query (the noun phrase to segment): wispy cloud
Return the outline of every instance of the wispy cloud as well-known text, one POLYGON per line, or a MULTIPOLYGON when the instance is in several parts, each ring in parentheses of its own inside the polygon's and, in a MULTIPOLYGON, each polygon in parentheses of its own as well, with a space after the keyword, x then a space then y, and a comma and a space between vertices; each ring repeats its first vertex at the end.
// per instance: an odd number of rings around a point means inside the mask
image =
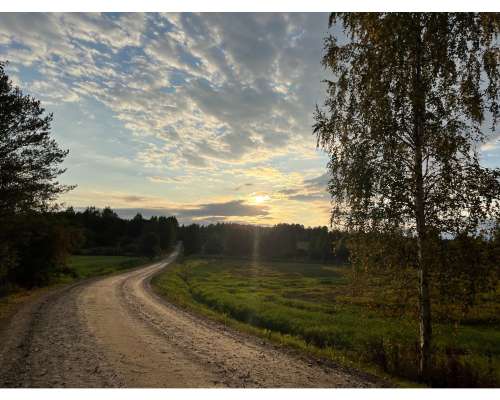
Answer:
MULTIPOLYGON (((269 215, 269 207, 262 205, 247 204, 244 200, 234 200, 226 202, 191 205, 184 208, 168 207, 149 208, 139 207, 119 207, 114 209, 122 218, 131 218, 139 213, 146 218, 153 216, 167 216, 174 215, 183 223, 190 223, 195 221, 216 222, 221 222, 231 220, 235 220, 231 217, 263 217, 269 215)), ((121 199, 129 203, 136 203, 146 199, 135 196, 123 196, 121 199)), ((84 209, 80 206, 79 209, 84 209)))
POLYGON ((130 14, 108 15, 84 14, 5 14, 0 16, 0 42, 13 65, 35 66, 41 76, 31 81, 31 89, 52 101, 76 101, 83 97, 91 97, 111 108, 135 135, 157 137, 162 144, 155 144, 155 151, 164 156, 168 155, 189 166, 204 167, 211 161, 235 161, 264 160, 291 150, 297 144, 293 137, 310 137, 311 112, 320 88, 321 70, 318 66, 321 38, 327 28, 324 16, 313 14, 292 15, 280 14, 170 14, 158 15, 130 14))
POLYGON ((324 166, 324 157, 315 150, 315 141, 311 134, 312 114, 315 103, 322 101, 322 79, 326 76, 320 65, 323 38, 327 30, 327 16, 323 14, 0 14, 0 52, 10 62, 9 69, 23 88, 41 99, 48 109, 56 109, 55 130, 59 139, 71 149, 68 173, 81 187, 64 199, 76 205, 99 204, 118 207, 173 210, 185 218, 235 218, 280 220, 298 218, 306 222, 313 217, 301 214, 299 203, 325 201, 324 194, 303 178, 320 173, 324 166), (267 206, 251 204, 250 191, 271 196, 267 206), (231 198, 236 190, 239 198, 231 198))

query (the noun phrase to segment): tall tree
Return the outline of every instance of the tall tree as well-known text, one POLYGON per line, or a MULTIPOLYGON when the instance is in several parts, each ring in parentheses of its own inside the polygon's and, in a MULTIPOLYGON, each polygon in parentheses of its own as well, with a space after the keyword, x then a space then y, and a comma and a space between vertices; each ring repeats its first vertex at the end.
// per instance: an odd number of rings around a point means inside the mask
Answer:
POLYGON ((149 232, 144 234, 141 238, 141 253, 151 259, 152 259, 160 254, 161 250, 160 244, 160 240, 158 236, 155 232, 149 232))
POLYGON ((58 183, 55 179, 66 170, 59 166, 69 152, 60 148, 54 139, 50 137, 52 114, 46 114, 39 101, 28 95, 24 95, 20 89, 14 86, 5 72, 5 63, 0 61, 0 218, 20 212, 46 209, 58 195, 72 188, 58 183))
POLYGON ((177 220, 175 216, 169 216, 168 218, 164 216, 160 216, 158 219, 158 225, 160 241, 161 246, 162 250, 166 250, 175 244, 178 226, 177 220))
POLYGON ((334 78, 327 81, 327 97, 324 108, 316 108, 314 129, 319 145, 329 153, 332 177, 328 187, 336 205, 332 211, 332 222, 344 223, 349 229, 360 231, 394 232, 402 229, 415 239, 417 256, 415 262, 419 277, 420 372, 423 379, 427 379, 431 361, 431 313, 429 289, 429 242, 443 235, 476 234, 481 222, 499 214, 500 184, 500 170, 480 167, 478 149, 488 138, 487 129, 495 130, 498 115, 500 54, 498 46, 500 19, 498 14, 455 13, 331 13, 329 27, 343 28, 344 37, 330 35, 325 40, 323 66, 331 70, 334 78))
POLYGON ((46 282, 52 272, 63 265, 63 261, 71 247, 72 233, 53 223, 37 212, 50 209, 58 195, 72 188, 56 182, 57 177, 65 171, 60 166, 68 152, 60 148, 50 134, 52 114, 46 114, 39 101, 24 93, 14 85, 5 72, 5 63, 0 61, 0 244, 0 288, 13 281, 18 284, 32 285, 46 282))

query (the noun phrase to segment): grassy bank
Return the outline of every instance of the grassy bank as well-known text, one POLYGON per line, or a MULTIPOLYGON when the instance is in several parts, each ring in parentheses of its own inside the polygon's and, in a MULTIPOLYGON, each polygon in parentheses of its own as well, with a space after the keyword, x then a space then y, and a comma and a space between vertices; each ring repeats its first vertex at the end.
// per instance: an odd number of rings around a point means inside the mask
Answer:
POLYGON ((88 278, 94 276, 106 275, 142 265, 147 263, 148 259, 140 257, 116 256, 83 256, 79 255, 77 256, 71 256, 68 263, 69 269, 75 273, 78 278, 88 278))
MULTIPOLYGON (((416 340, 418 329, 413 313, 404 312, 405 304, 414 300, 398 297, 390 279, 376 279, 365 281, 364 286, 353 289, 348 268, 313 264, 273 263, 254 263, 250 261, 193 259, 189 259, 153 279, 153 284, 157 291, 173 302, 235 327, 329 359, 386 376, 392 376, 405 380, 416 380, 416 340)), ((489 296, 489 303, 473 311, 473 320, 463 320, 459 326, 440 319, 434 325, 435 349, 434 386, 497 386, 499 381, 500 361, 500 341, 498 296, 489 296)))
POLYGON ((49 286, 41 288, 37 288, 29 290, 25 289, 13 289, 10 294, 0 297, 0 322, 4 321, 14 314, 18 308, 27 301, 43 293, 52 287, 63 284, 71 283, 81 279, 110 274, 142 265, 148 263, 148 259, 140 257, 116 256, 71 256, 68 261, 67 267, 65 273, 54 276, 49 286))

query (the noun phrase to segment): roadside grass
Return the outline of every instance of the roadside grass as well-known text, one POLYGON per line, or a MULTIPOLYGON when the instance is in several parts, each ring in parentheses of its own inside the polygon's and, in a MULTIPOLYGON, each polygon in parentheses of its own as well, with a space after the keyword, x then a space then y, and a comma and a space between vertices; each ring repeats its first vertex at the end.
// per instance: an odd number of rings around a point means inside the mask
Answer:
POLYGON ((77 278, 89 278, 89 277, 105 275, 121 271, 142 265, 150 261, 146 258, 140 257, 118 256, 98 256, 74 255, 70 257, 68 264, 68 269, 74 273, 77 278))
POLYGON ((69 259, 64 272, 52 277, 50 285, 42 288, 35 288, 30 290, 18 288, 14 288, 7 295, 0 297, 0 323, 4 323, 8 319, 26 302, 54 287, 64 284, 71 283, 81 279, 110 274, 142 265, 151 261, 146 258, 140 257, 116 256, 90 256, 72 255, 69 259))
MULTIPOLYGON (((351 281, 350 268, 315 264, 267 262, 257 263, 248 260, 206 259, 188 258, 181 264, 177 264, 153 279, 153 286, 157 292, 177 304, 236 328, 267 338, 276 343, 288 346, 384 377, 390 377, 395 385, 412 386, 417 380, 417 325, 414 312, 408 309, 408 303, 413 304, 415 299, 400 297, 393 281, 387 277, 375 276, 354 288, 351 281)), ((433 327, 435 337, 433 386, 467 387, 476 386, 496 387, 500 381, 500 350, 499 297, 489 295, 485 301, 470 312, 471 320, 463 319, 459 326, 446 320, 446 308, 436 310, 437 320, 433 327)))

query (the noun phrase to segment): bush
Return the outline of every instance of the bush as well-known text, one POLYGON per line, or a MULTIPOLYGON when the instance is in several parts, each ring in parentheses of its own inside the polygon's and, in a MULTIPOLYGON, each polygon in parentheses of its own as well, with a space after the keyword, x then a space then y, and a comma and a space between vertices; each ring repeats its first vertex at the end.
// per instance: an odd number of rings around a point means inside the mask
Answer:
POLYGON ((58 221, 48 218, 43 214, 31 214, 14 217, 10 219, 2 232, 0 252, 0 283, 4 288, 9 285, 17 285, 28 288, 45 285, 50 281, 51 277, 59 273, 64 273, 66 260, 78 239, 78 232, 71 230, 58 221))

